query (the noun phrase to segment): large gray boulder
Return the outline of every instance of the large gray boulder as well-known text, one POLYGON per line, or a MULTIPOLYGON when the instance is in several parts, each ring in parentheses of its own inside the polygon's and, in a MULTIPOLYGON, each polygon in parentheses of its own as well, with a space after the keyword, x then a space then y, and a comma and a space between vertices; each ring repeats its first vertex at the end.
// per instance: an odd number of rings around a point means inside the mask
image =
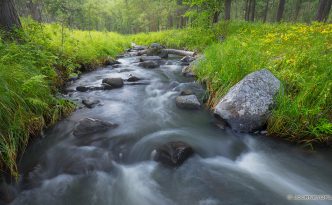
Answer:
POLYGON ((232 129, 242 132, 252 132, 261 128, 265 125, 271 113, 271 110, 275 102, 275 97, 280 88, 280 82, 270 71, 263 69, 248 75, 233 87, 230 90, 220 101, 215 108, 214 112, 215 116, 224 120, 230 125, 232 129))

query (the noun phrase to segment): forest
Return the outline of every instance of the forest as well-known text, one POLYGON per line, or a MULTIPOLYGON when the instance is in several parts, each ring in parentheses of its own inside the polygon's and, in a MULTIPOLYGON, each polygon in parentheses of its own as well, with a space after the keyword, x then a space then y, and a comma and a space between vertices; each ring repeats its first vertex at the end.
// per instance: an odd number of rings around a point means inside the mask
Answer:
MULTIPOLYGON (((331 12, 332 0, 0 0, 0 168, 2 174, 12 180, 0 180, 12 183, 25 183, 24 172, 45 168, 45 163, 36 168, 25 168, 24 156, 32 150, 31 145, 40 139, 44 141, 44 132, 67 133, 67 129, 52 131, 67 119, 75 121, 79 112, 87 112, 74 100, 81 96, 75 92, 69 95, 71 84, 86 82, 80 80, 90 73, 99 72, 120 61, 120 66, 127 66, 124 56, 128 55, 140 46, 149 49, 155 44, 182 51, 192 51, 197 57, 189 66, 195 77, 194 82, 203 86, 206 91, 202 105, 204 112, 211 114, 216 112, 222 98, 248 75, 265 68, 280 81, 281 90, 274 97, 273 109, 261 130, 249 133, 254 136, 261 133, 269 139, 302 149, 313 151, 323 149, 330 150, 332 141, 332 16, 331 12)), ((152 198, 146 198, 135 192, 143 200, 137 204, 194 204, 170 197, 174 203, 163 203, 152 198)), ((192 120, 193 125, 202 118, 195 117, 190 114, 179 112, 181 116, 192 120)), ((0 204, 10 204, 16 196, 3 199, 0 195, 0 204)), ((126 195, 126 200, 119 202, 111 200, 114 204, 132 204, 131 198, 126 195)), ((146 120, 147 125, 158 118, 143 119, 150 114, 141 114, 142 119, 146 120)), ((288 155, 298 154, 288 148, 283 148, 288 155)), ((150 107, 160 107, 164 101, 158 101, 150 107)), ((50 143, 45 143, 47 148, 53 143, 57 145, 58 141, 50 139, 50 143)), ((28 204, 16 199, 13 204, 28 204)), ((326 164, 326 172, 331 169, 332 164, 326 164)), ((49 201, 41 201, 29 204, 44 204, 49 201)), ((53 204, 70 204, 70 200, 65 202, 58 202, 53 204)), ((159 124, 143 131, 157 129, 159 124)), ((128 147, 133 149, 138 147, 128 143, 128 147)), ((162 91, 152 94, 160 97, 162 91)), ((236 134, 231 122, 226 122, 231 127, 236 134)), ((194 142, 192 146, 199 145, 200 141, 194 142)), ((331 183, 322 192, 329 190, 331 183)), ((159 119, 169 119, 163 115, 159 119)), ((128 155, 127 162, 133 160, 128 155)), ((71 204, 81 204, 77 200, 71 204)), ((218 203, 198 203, 202 204, 220 204, 218 203)), ((53 134, 46 134, 47 139, 53 134)), ((276 145, 269 145, 273 150, 276 145)), ((167 65, 171 58, 165 60, 167 65)), ((132 97, 126 96, 129 102, 132 97)), ((1 185, 0 193, 4 193, 1 185)), ((107 107, 101 103, 100 107, 107 107)))

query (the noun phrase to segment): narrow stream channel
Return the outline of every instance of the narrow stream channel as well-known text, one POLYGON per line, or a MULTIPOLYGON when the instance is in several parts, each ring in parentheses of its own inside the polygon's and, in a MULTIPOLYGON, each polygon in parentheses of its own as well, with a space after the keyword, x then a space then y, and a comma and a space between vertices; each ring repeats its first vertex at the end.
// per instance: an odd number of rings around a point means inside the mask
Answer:
POLYGON ((175 100, 182 87, 193 86, 193 79, 182 77, 179 59, 170 59, 158 69, 145 69, 137 66, 138 57, 129 56, 119 59, 121 63, 118 68, 107 67, 85 74, 68 88, 73 89, 80 85, 91 86, 99 86, 104 77, 120 77, 127 80, 129 73, 143 79, 141 85, 130 85, 125 83, 124 87, 118 89, 81 92, 73 92, 67 97, 78 102, 85 98, 100 100, 100 104, 91 109, 83 107, 64 120, 45 132, 43 138, 36 140, 28 149, 20 164, 21 179, 18 186, 19 190, 18 196, 11 204, 16 205, 189 205, 226 205, 295 204, 331 204, 331 201, 296 201, 287 199, 288 194, 332 194, 332 167, 331 152, 325 151, 310 152, 267 137, 244 134, 235 134, 229 129, 223 130, 217 127, 211 114, 205 109, 194 111, 182 110, 176 107, 175 100), (151 159, 151 154, 158 145, 175 140, 181 140, 193 147, 195 154, 178 168, 164 167, 151 159), (115 129, 81 138, 73 136, 72 132, 77 122, 86 117, 94 118, 119 124, 115 129))

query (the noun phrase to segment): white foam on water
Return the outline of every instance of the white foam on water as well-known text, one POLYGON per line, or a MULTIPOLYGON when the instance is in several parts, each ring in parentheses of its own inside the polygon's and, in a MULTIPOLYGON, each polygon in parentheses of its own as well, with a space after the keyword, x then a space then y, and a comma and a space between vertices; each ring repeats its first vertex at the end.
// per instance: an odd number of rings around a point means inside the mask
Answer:
POLYGON ((157 165, 155 162, 145 162, 132 166, 119 166, 120 174, 117 178, 114 184, 114 188, 117 192, 114 197, 118 197, 120 198, 114 202, 121 201, 121 204, 149 205, 170 205, 176 204, 163 195, 160 190, 160 186, 153 180, 151 175, 157 165))

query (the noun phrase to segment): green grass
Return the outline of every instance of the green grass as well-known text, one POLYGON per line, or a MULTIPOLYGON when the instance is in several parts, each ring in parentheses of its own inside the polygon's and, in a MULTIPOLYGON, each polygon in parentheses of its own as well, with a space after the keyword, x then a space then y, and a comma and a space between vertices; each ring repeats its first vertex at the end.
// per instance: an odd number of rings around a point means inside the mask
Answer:
POLYGON ((246 75, 256 70, 267 68, 282 81, 284 91, 282 95, 278 96, 278 105, 268 122, 268 133, 272 136, 278 136, 292 141, 310 146, 317 144, 327 144, 331 142, 332 128, 332 25, 315 23, 311 25, 297 24, 272 24, 237 22, 223 22, 209 29, 188 29, 134 35, 132 39, 142 44, 154 42, 160 42, 170 46, 192 49, 196 48, 204 53, 205 59, 198 64, 195 69, 200 81, 208 82, 208 88, 210 92, 209 106, 214 107, 220 99, 229 89, 246 75), (217 37, 223 35, 226 39, 222 42, 217 42, 217 37))
POLYGON ((0 39, 0 113, 0 150, 1 154, 0 165, 1 170, 7 170, 13 175, 17 175, 17 162, 19 155, 26 147, 30 137, 37 135, 44 128, 54 123, 71 112, 74 108, 73 104, 63 99, 55 97, 59 89, 67 78, 77 73, 95 68, 109 58, 114 57, 128 47, 131 41, 138 44, 147 45, 154 42, 158 42, 169 47, 196 50, 206 56, 195 68, 199 80, 207 82, 210 93, 209 106, 213 107, 228 90, 248 73, 264 68, 271 70, 282 82, 284 89, 283 95, 278 96, 278 106, 274 111, 268 123, 268 131, 270 136, 278 136, 295 142, 311 145, 316 143, 323 144, 331 141, 332 127, 332 24, 314 24, 310 25, 296 24, 270 24, 239 22, 231 22, 221 23, 209 28, 192 28, 140 34, 128 36, 112 33, 63 29, 58 25, 40 25, 25 20, 24 25, 24 31, 21 35, 22 42, 5 42, 0 39), (225 38, 221 43, 217 40, 222 34, 225 38))
POLYGON ((70 102, 63 99, 54 97, 67 78, 74 73, 78 73, 85 69, 91 69, 100 65, 108 58, 113 57, 122 52, 129 44, 125 37, 115 33, 106 33, 93 31, 89 32, 65 29, 64 30, 58 25, 41 25, 31 22, 26 21, 24 24, 24 33, 20 33, 22 42, 5 42, 0 39, 0 125, 0 168, 9 172, 13 175, 17 177, 17 167, 16 163, 20 153, 22 153, 27 145, 31 136, 38 135, 44 127, 51 125, 70 113, 76 107, 70 102))

